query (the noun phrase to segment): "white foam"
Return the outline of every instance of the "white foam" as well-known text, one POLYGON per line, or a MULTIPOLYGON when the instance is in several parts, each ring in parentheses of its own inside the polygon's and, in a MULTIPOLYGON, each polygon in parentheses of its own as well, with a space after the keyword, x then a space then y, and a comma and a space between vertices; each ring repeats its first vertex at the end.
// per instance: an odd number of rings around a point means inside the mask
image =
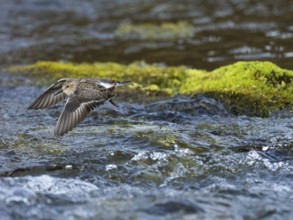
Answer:
POLYGON ((106 165, 106 171, 113 170, 113 169, 117 169, 117 165, 113 164, 110 164, 106 165))

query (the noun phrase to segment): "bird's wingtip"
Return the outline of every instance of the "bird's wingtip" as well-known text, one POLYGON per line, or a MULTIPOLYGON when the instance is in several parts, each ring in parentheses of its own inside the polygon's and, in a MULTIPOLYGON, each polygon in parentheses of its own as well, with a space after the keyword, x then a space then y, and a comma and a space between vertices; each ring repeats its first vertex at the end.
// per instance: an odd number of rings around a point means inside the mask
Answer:
POLYGON ((59 131, 55 130, 54 131, 54 136, 59 137, 60 137, 64 135, 65 134, 59 131))
POLYGON ((32 110, 36 109, 32 103, 31 105, 27 107, 27 110, 32 110))

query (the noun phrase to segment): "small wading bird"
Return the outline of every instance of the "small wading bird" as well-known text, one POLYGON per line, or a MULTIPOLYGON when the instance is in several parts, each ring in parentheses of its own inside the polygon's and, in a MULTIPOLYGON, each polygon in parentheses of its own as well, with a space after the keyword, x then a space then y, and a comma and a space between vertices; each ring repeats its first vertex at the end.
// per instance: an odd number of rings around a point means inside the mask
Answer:
POLYGON ((66 103, 62 112, 59 118, 56 126, 54 131, 54 135, 61 136, 70 131, 86 118, 86 117, 90 112, 92 110, 108 101, 112 104, 117 107, 117 106, 112 99, 118 94, 114 92, 116 87, 121 86, 130 82, 131 81, 122 81, 124 82, 106 80, 102 80, 87 78, 76 79, 70 78, 63 78, 54 83, 27 108, 30 109, 42 109, 47 108, 67 99, 66 103))

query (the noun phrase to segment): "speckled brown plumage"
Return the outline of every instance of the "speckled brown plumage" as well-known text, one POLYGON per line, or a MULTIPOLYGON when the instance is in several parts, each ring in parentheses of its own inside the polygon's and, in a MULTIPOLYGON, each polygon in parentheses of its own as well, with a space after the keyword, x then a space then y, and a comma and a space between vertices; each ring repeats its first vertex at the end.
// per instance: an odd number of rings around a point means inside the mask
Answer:
POLYGON ((111 99, 117 95, 114 91, 116 87, 130 82, 128 81, 121 82, 117 81, 102 80, 86 78, 78 79, 68 78, 64 78, 59 80, 52 85, 29 106, 28 109, 42 109, 47 108, 56 104, 66 99, 67 101, 55 127, 54 134, 58 136, 61 136, 70 131, 86 118, 87 115, 94 109, 100 105, 104 104, 106 101, 110 101, 113 105, 118 106, 111 99))

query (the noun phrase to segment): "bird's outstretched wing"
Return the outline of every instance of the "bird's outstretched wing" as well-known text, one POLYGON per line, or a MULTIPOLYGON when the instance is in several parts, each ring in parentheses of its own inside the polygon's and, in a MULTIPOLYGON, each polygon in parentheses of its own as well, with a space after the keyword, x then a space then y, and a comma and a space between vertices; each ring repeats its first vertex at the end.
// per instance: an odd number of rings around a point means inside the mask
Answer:
POLYGON ((90 112, 90 111, 94 109, 100 105, 104 104, 105 101, 101 101, 93 100, 86 102, 80 102, 76 96, 71 96, 73 97, 69 97, 61 114, 58 120, 56 127, 55 126, 54 134, 58 136, 61 136, 70 131, 85 119, 86 117, 90 112))
POLYGON ((30 109, 42 109, 50 107, 62 101, 67 97, 65 93, 63 93, 62 88, 63 83, 67 80, 66 79, 62 79, 53 84, 41 95, 27 108, 30 109))

